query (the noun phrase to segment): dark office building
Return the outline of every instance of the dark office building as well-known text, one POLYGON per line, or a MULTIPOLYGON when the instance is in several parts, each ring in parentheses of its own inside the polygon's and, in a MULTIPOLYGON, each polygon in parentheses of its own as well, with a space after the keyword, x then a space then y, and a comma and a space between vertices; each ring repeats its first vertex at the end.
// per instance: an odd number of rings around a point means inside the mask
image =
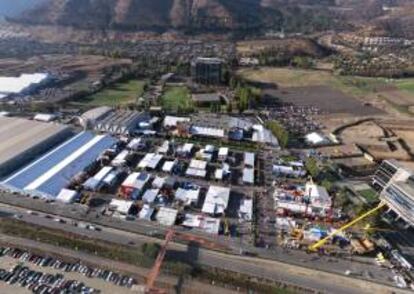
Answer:
POLYGON ((220 85, 223 81, 223 60, 218 58, 198 58, 192 62, 192 75, 193 81, 200 84, 213 85, 220 85))

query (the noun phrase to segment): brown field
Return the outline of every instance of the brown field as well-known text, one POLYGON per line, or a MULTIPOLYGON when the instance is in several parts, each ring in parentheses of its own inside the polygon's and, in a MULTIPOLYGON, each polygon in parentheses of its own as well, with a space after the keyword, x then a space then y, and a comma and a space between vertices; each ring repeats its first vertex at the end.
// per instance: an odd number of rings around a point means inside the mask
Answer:
POLYGON ((400 106, 413 106, 414 104, 414 94, 411 93, 407 91, 403 91, 396 89, 391 90, 378 92, 378 95, 386 100, 391 103, 400 106))
POLYGON ((365 104, 349 95, 328 86, 307 86, 305 87, 297 87, 285 88, 270 90, 266 90, 265 93, 268 97, 273 97, 287 103, 291 103, 298 106, 305 107, 318 107, 323 113, 336 114, 334 113, 348 114, 358 116, 367 116, 384 114, 382 111, 370 105, 365 104))

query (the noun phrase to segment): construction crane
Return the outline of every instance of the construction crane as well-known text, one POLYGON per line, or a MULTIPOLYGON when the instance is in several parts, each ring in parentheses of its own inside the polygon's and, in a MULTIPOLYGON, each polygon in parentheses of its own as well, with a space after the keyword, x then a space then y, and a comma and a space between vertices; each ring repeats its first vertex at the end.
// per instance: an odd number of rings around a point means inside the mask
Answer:
POLYGON ((308 247, 309 251, 315 252, 316 251, 326 243, 326 242, 339 233, 340 233, 351 227, 360 221, 371 215, 376 212, 382 208, 386 205, 383 201, 378 206, 370 210, 338 229, 334 231, 324 238, 312 245, 308 247))
POLYGON ((169 229, 166 234, 164 244, 161 248, 153 266, 147 277, 146 284, 146 293, 155 294, 163 294, 167 291, 155 287, 155 283, 159 275, 161 268, 163 262, 166 254, 168 245, 172 241, 175 236, 183 240, 191 242, 195 242, 209 249, 216 249, 227 250, 228 247, 216 243, 207 239, 190 234, 180 233, 182 232, 177 232, 173 229, 169 229))

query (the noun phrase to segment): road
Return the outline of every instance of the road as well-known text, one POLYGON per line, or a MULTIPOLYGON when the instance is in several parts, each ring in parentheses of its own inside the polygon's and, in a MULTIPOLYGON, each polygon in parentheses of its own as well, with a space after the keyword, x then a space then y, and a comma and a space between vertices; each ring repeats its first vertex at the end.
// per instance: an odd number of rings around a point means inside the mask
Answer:
MULTIPOLYGON (((293 265, 278 261, 251 258, 226 254, 203 249, 193 252, 185 245, 171 242, 168 253, 170 257, 187 258, 200 264, 224 269, 295 285, 330 293, 390 293, 398 289, 381 284, 377 284, 359 278, 368 278, 361 269, 369 271, 376 270, 376 275, 381 274, 384 279, 383 282, 390 282, 389 272, 374 266, 346 260, 339 262, 332 258, 328 260, 312 255, 303 255, 302 266, 293 265), (335 268, 338 273, 344 273, 347 269, 356 274, 362 274, 358 279, 314 269, 313 265, 318 265, 318 269, 325 266, 329 269, 335 268)), ((138 247, 145 242, 160 242, 160 240, 146 236, 113 228, 103 227, 103 231, 92 231, 70 225, 73 219, 63 218, 67 223, 63 224, 51 219, 45 218, 43 212, 36 215, 31 214, 25 209, 4 205, 0 206, 3 216, 13 217, 13 215, 21 215, 21 220, 26 222, 51 228, 63 230, 77 234, 125 245, 132 244, 138 247)), ((288 262, 290 258, 297 258, 296 253, 283 252, 280 256, 288 262)))

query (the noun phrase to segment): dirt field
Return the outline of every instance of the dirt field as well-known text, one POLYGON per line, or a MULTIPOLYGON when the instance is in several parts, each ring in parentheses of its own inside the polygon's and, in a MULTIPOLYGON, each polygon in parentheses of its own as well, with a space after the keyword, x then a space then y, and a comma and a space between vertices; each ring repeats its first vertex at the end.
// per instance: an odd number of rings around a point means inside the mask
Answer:
POLYGON ((413 115, 414 111, 410 111, 410 107, 414 101, 414 79, 409 79, 391 80, 383 78, 372 78, 352 76, 336 76, 331 71, 325 70, 308 70, 289 68, 261 67, 257 69, 242 69, 237 72, 242 77, 253 82, 260 82, 274 85, 280 88, 301 87, 326 86, 341 92, 365 103, 368 103, 388 114, 395 115, 403 115, 408 118, 413 115), (381 97, 381 93, 385 93, 385 97, 381 97), (402 103, 406 105, 398 105, 402 103))
POLYGON ((45 71, 59 73, 64 73, 66 74, 76 72, 84 72, 92 79, 102 75, 102 71, 106 68, 131 64, 131 61, 127 59, 112 59, 104 56, 88 55, 44 55, 42 56, 37 56, 26 60, 16 59, 0 59, 0 71, 2 75, 10 76, 19 75, 22 73, 28 73, 45 71))
POLYGON ((305 107, 316 107, 325 113, 344 113, 359 116, 363 116, 378 115, 383 113, 382 111, 369 105, 366 105, 358 100, 338 90, 336 90, 327 86, 308 86, 306 87, 298 87, 284 88, 276 90, 266 90, 264 94, 280 99, 286 103, 291 103, 298 106, 305 107))

